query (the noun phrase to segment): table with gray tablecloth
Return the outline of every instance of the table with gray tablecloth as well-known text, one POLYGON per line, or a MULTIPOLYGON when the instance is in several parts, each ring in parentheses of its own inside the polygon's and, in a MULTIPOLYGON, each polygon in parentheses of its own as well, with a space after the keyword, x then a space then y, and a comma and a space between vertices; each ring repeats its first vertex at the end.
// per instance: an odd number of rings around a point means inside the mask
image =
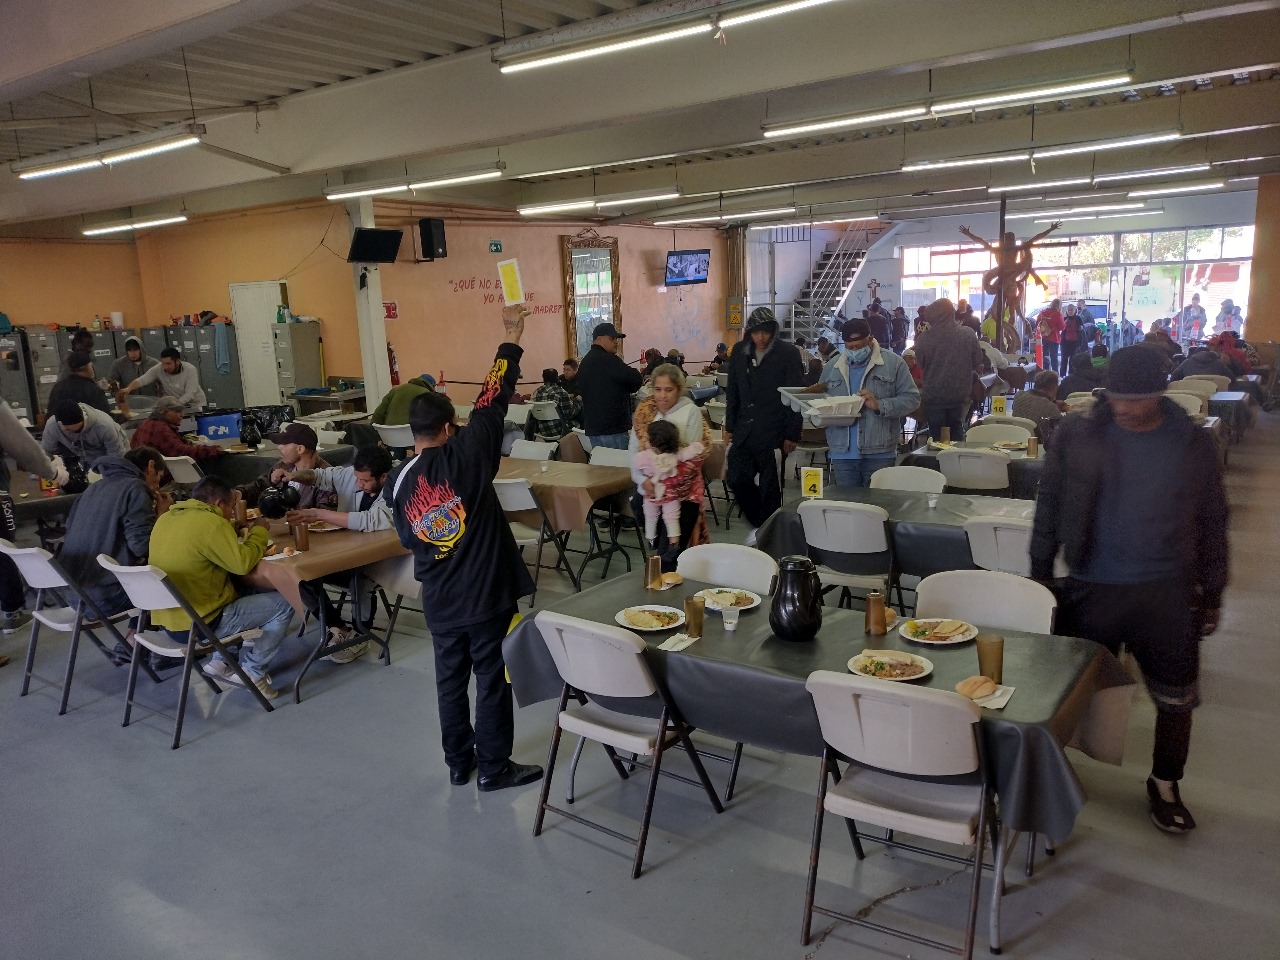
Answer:
MULTIPOLYGON (((847 671, 847 661, 865 648, 910 650, 930 659, 935 669, 918 685, 946 691, 978 670, 972 642, 942 649, 907 643, 896 634, 871 638, 864 633, 862 612, 826 608, 820 636, 811 643, 790 644, 775 637, 768 625, 767 597, 761 607, 741 614, 737 631, 726 632, 718 615, 707 612, 703 638, 679 653, 656 649, 674 630, 645 634, 648 661, 684 718, 696 728, 733 741, 804 756, 820 756, 823 746, 821 730, 804 681, 813 670, 847 671)), ((984 710, 981 727, 1004 826, 1020 831, 1033 830, 1059 840, 1066 839, 1087 797, 1063 749, 1070 742, 1105 762, 1119 763, 1134 683, 1114 656, 1098 644, 1077 638, 1036 635, 1005 630, 1004 681, 1017 690, 1003 711, 984 710)), ((563 683, 533 618, 522 621, 504 641, 503 649, 516 701, 522 706, 558 698, 563 683)), ((662 593, 646 592, 639 574, 608 581, 549 607, 552 611, 611 625, 617 612, 629 605, 649 602, 681 607, 685 597, 708 585, 694 580, 662 593)), ((636 715, 657 717, 662 705, 654 699, 637 701, 600 700, 603 705, 636 715)))
MULTIPOLYGON (((234 486, 248 484, 267 473, 279 460, 279 455, 274 445, 264 444, 255 452, 230 452, 220 457, 202 462, 200 466, 205 474, 216 476, 234 486)), ((331 466, 343 466, 349 464, 354 457, 356 448, 349 445, 331 445, 321 444, 316 452, 331 466)))
POLYGON ((1238 443, 1242 439, 1251 419, 1248 407, 1249 395, 1241 391, 1220 391, 1210 396, 1208 402, 1208 415, 1222 419, 1228 427, 1232 441, 1238 443))
MULTIPOLYGON (((947 570, 975 569, 963 524, 975 516, 1033 519, 1035 504, 1027 500, 953 494, 928 495, 924 493, 866 488, 826 487, 823 499, 878 505, 888 512, 895 566, 899 573, 920 577, 947 570), (929 496, 937 497, 937 507, 929 508, 929 496)), ((808 554, 808 549, 801 520, 794 507, 783 507, 767 520, 757 531, 757 546, 775 558, 793 554, 808 554)))
MULTIPOLYGON (((1009 469, 1010 490, 1013 497, 1018 499, 1035 500, 1044 467, 1044 452, 1042 447, 1039 456, 1029 459, 1023 451, 1002 451, 1010 458, 1009 469)), ((938 452, 926 446, 918 449, 904 456, 900 465, 921 467, 936 470, 941 470, 937 458, 938 452)), ((954 445, 961 449, 992 449, 990 444, 960 442, 954 445)))

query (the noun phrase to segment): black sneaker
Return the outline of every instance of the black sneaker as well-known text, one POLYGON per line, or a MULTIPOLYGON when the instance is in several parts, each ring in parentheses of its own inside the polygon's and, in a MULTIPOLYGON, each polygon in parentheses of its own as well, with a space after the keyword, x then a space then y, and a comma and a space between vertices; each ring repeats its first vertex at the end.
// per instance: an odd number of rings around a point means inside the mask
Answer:
POLYGON ((488 776, 482 776, 477 780, 477 785, 480 792, 491 792, 513 787, 522 786, 540 780, 543 776, 543 768, 537 765, 526 765, 508 761, 506 765, 499 773, 488 776))
POLYGON ((1166 832, 1180 834, 1188 832, 1196 827, 1193 817, 1181 801, 1177 781, 1173 781, 1172 787, 1174 796, 1174 801, 1166 801, 1161 796, 1154 778, 1148 778, 1146 785, 1148 794, 1151 819, 1158 828, 1166 832))
POLYGON ((473 755, 471 762, 455 767, 450 767, 450 781, 451 785, 458 786, 466 785, 469 781, 476 768, 476 763, 473 755))

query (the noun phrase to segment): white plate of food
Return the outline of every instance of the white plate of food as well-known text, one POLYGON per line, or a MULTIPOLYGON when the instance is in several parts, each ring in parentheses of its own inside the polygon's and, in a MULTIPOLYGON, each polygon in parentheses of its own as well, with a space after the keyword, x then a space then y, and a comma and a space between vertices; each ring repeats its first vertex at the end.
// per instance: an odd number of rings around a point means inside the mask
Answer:
POLYGON ((346 528, 327 522, 318 520, 307 523, 307 529, 313 533, 319 533, 337 531, 346 528))
POLYGON ((694 595, 704 599, 706 609, 710 611, 719 612, 727 607, 736 607, 742 610, 748 610, 759 606, 762 601, 760 596, 750 591, 736 588, 708 588, 699 591, 694 595))
POLYGON ((1020 441, 1013 441, 1007 440, 1005 441, 998 441, 992 444, 992 448, 998 451, 1024 451, 1028 448, 1026 440, 1020 441))
POLYGON ((683 610, 670 606, 651 604, 645 604, 624 608, 615 615, 615 621, 626 628, 642 632, 662 631, 678 627, 685 623, 683 610))
POLYGON ((848 661, 848 667, 852 673, 872 678, 893 681, 904 681, 920 679, 929 675, 933 669, 933 664, 926 658, 905 652, 881 650, 877 651, 866 650, 848 661))
POLYGON ((906 620, 899 629, 900 636, 910 641, 938 646, 964 643, 976 637, 979 631, 976 627, 963 621, 943 618, 917 618, 906 620))

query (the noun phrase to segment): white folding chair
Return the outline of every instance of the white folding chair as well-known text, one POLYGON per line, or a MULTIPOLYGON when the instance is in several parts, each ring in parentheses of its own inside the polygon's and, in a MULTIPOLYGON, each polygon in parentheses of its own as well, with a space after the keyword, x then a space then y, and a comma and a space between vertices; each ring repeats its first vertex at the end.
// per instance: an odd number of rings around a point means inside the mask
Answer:
POLYGON ((940 471, 923 467, 907 466, 893 466, 879 469, 872 474, 870 487, 874 489, 884 489, 942 494, 946 485, 946 479, 940 471))
POLYGON ((1187 377, 1180 380, 1173 381, 1168 385, 1168 390, 1194 394, 1208 400, 1214 393, 1218 392, 1216 385, 1211 381, 1196 377, 1187 377))
POLYGON ((544 545, 549 543, 555 546, 558 561, 550 569, 562 569, 568 574, 576 592, 581 590, 579 579, 575 576, 565 552, 565 542, 567 535, 558 534, 553 527, 543 506, 537 499, 528 480, 518 478, 514 479, 494 479, 493 486, 505 514, 537 512, 541 527, 536 529, 518 519, 507 518, 518 547, 537 546, 537 552, 534 562, 534 592, 529 601, 530 607, 534 606, 540 571, 543 567, 541 561, 544 545))
POLYGON ((375 584, 375 603, 380 598, 389 621, 382 639, 372 631, 368 634, 381 648, 380 657, 386 666, 391 664, 390 641, 401 609, 406 600, 421 600, 421 585, 414 575, 414 559, 411 554, 381 560, 362 569, 361 574, 375 584), (391 596, 395 597, 394 603, 389 600, 391 596))
POLYGON ((1006 490, 1010 487, 1009 472, 1010 457, 1002 451, 952 448, 939 451, 938 456, 939 465, 948 487, 970 490, 1006 490))
POLYGON ((550 460, 558 448, 558 444, 553 442, 518 439, 513 442, 510 454, 510 458, 517 459, 540 461, 550 460))
POLYGON ((686 387, 691 389, 694 388, 704 388, 718 385, 715 375, 691 375, 686 378, 686 387))
POLYGON ((543 611, 534 620, 564 682, 532 833, 540 835, 547 810, 580 824, 635 844, 631 878, 640 876, 659 773, 663 773, 690 784, 701 785, 717 814, 724 810, 689 736, 690 730, 651 673, 645 657, 646 643, 635 634, 622 628, 543 611), (630 777, 616 751, 651 758, 649 782, 638 834, 635 839, 547 802, 561 735, 565 732, 601 743, 621 780, 630 777), (698 776, 696 781, 661 770, 664 752, 677 743, 683 746, 698 776), (648 700, 656 717, 621 713, 604 707, 589 698, 648 700))
MULTIPOLYGON (((642 527, 631 514, 629 505, 624 502, 619 508, 616 494, 597 501, 588 515, 588 535, 591 541, 587 555, 596 554, 592 559, 605 558, 602 579, 606 578, 614 552, 621 552, 629 572, 631 568, 630 557, 626 549, 618 542, 617 535, 623 528, 634 529, 642 559, 647 553, 642 527), (606 548, 600 535, 599 522, 606 522, 610 535, 610 545, 606 548)), ((627 450, 599 446, 595 446, 590 449, 589 460, 590 465, 630 468, 632 454, 627 450)), ((580 583, 588 561, 585 557, 576 574, 580 583)))
POLYGON ((704 404, 703 409, 705 411, 710 422, 715 427, 722 428, 725 422, 727 405, 724 401, 710 400, 704 404))
POLYGON ((1171 387, 1166 391, 1165 396, 1183 408, 1188 414, 1195 416, 1205 414, 1208 400, 1192 392, 1176 390, 1171 387))
POLYGON ((316 432, 319 443, 325 445, 337 445, 342 443, 345 435, 344 431, 324 429, 317 428, 316 432))
POLYGON ((589 455, 594 446, 583 429, 575 427, 571 432, 577 435, 580 444, 584 453, 589 455))
POLYGON ((682 576, 716 585, 750 590, 764 597, 771 593, 778 568, 776 561, 761 550, 737 544, 712 543, 693 546, 680 553, 677 563, 677 570, 682 576))
POLYGON ((184 456, 174 457, 163 457, 165 465, 174 482, 181 484, 193 484, 202 479, 204 475, 191 456, 184 456))
POLYGON ((964 526, 974 564, 984 569, 1008 573, 1023 577, 1030 577, 1030 559, 1029 550, 1033 524, 1031 520, 1016 518, 990 517, 972 517, 965 521, 964 526))
POLYGON ((839 606, 852 606, 852 590, 879 590, 887 595, 892 566, 888 532, 888 512, 877 506, 859 503, 824 500, 806 500, 797 506, 810 556, 815 562, 825 592, 836 587, 841 587, 839 606))
MULTIPOLYGON (((959 954, 970 960, 973 951, 985 845, 989 833, 995 848, 998 832, 992 794, 988 786, 979 724, 982 712, 975 702, 955 693, 827 671, 815 671, 807 680, 825 743, 821 765, 802 926, 802 944, 809 944, 814 913, 959 954), (863 913, 849 914, 814 904, 823 820, 826 813, 846 819, 857 860, 864 858, 862 838, 966 865, 972 872, 964 943, 960 947, 864 918, 863 913), (898 832, 972 849, 964 858, 902 842, 893 837, 898 832), (878 826, 889 832, 883 837, 859 832, 857 821, 878 826), (837 761, 841 756, 852 761, 841 776, 837 761)), ((1001 890, 1001 876, 993 878, 990 941, 992 952, 1000 952, 997 903, 1001 890)))
POLYGON ((717 385, 723 390, 727 390, 729 379, 729 374, 726 372, 717 372, 714 376, 717 385))
POLYGON ((1097 402, 1097 399, 1090 394, 1076 394, 1068 397, 1064 402, 1067 406, 1070 413, 1082 413, 1087 414, 1097 402))
MULTIPOLYGON (((20 696, 27 696, 32 678, 62 691, 58 713, 63 716, 67 711, 70 692, 81 636, 86 635, 108 660, 114 663, 111 652, 97 636, 95 630, 106 629, 120 645, 126 642, 114 624, 139 616, 135 609, 107 618, 87 594, 74 585, 50 553, 42 548, 19 548, 8 540, 0 539, 0 552, 12 560, 26 584, 36 592, 20 696), (34 664, 41 625, 71 636, 63 679, 60 683, 34 674, 34 664), (56 607, 43 605, 49 595, 64 604, 56 607)), ((147 673, 153 681, 159 682, 157 675, 148 667, 147 673)))
POLYGON ((376 423, 372 425, 385 446, 393 450, 413 448, 415 444, 411 427, 407 424, 401 425, 385 425, 376 423))
POLYGON ((976 443, 994 443, 1007 441, 1022 442, 1035 435, 1034 426, 1030 427, 1007 423, 992 423, 989 418, 982 423, 969 428, 966 432, 965 440, 976 443))
POLYGON ((1008 415, 987 415, 976 426, 1003 424, 1021 427, 1027 431, 1030 436, 1036 435, 1037 425, 1032 419, 1008 415))
POLYGON ((1065 402, 1070 403, 1073 401, 1093 400, 1097 399, 1091 391, 1079 391, 1067 395, 1065 402))
POLYGON ((542 423, 561 422, 560 427, 555 437, 545 437, 553 442, 558 442, 562 435, 559 431, 571 429, 571 424, 561 421, 558 406, 554 401, 534 401, 529 404, 530 417, 534 422, 534 434, 542 438, 542 423))
POLYGON ((589 455, 589 463, 593 465, 631 468, 632 455, 628 450, 597 446, 591 449, 589 455))
POLYGON ((1052 592, 1038 582, 1008 573, 985 570, 953 570, 929 575, 918 583, 915 615, 920 618, 942 618, 955 619, 986 627, 1046 634, 1052 633, 1057 601, 1052 592))
MULTIPOLYGON (((105 554, 99 554, 98 563, 115 576, 136 608, 148 612, 179 607, 192 619, 192 625, 185 643, 177 642, 164 629, 140 630, 134 634, 134 648, 125 700, 123 726, 128 726, 131 718, 141 647, 161 656, 184 658, 184 663, 174 730, 172 749, 179 748, 188 697, 191 675, 199 659, 216 652, 221 654, 244 688, 250 692, 268 713, 274 709, 228 648, 232 644, 256 639, 262 635, 262 630, 248 630, 220 639, 161 569, 150 565, 124 566, 105 554)), ((216 694, 222 690, 213 679, 200 672, 201 676, 216 694)))
POLYGON ((1201 380, 1209 382, 1213 384, 1216 392, 1226 391, 1230 386, 1232 382, 1230 378, 1220 375, 1198 374, 1184 376, 1183 380, 1201 380))

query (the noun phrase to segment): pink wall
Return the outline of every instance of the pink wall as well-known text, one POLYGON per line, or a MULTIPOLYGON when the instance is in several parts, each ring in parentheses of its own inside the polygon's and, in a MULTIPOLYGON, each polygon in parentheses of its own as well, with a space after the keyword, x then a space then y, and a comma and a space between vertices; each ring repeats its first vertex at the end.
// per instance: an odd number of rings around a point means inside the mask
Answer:
MULTIPOLYGON (((399 319, 386 321, 387 337, 396 349, 402 380, 426 371, 436 376, 443 368, 447 380, 479 381, 488 368, 501 333, 500 315, 502 300, 494 264, 501 260, 518 258, 526 292, 534 311, 527 324, 522 380, 536 382, 543 367, 559 367, 568 353, 560 274, 560 236, 576 234, 580 225, 479 224, 446 219, 448 258, 430 263, 405 262, 412 255, 409 235, 401 249, 402 261, 381 268, 383 299, 397 302, 399 319), (489 240, 502 240, 502 254, 489 253, 489 240)), ((622 329, 627 334, 626 360, 636 360, 646 347, 679 348, 690 361, 704 361, 713 355, 715 343, 725 338, 726 246, 723 236, 716 230, 679 230, 634 226, 601 228, 601 235, 618 237, 622 302, 622 329), (711 248, 711 279, 708 284, 660 291, 667 252, 674 244, 680 248, 711 248)))

